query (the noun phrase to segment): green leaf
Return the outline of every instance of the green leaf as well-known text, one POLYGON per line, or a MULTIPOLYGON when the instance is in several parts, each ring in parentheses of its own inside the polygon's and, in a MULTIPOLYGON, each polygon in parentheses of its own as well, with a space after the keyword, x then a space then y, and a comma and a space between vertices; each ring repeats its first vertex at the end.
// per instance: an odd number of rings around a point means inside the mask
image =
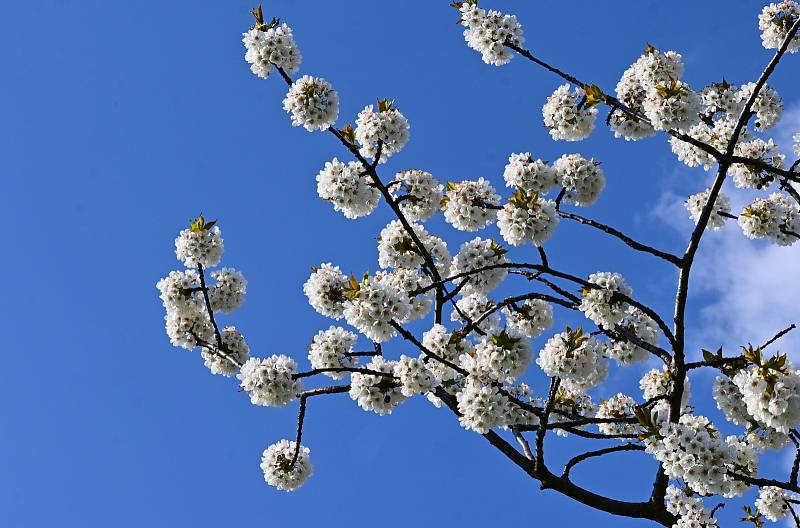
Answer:
POLYGON ((607 97, 597 85, 593 84, 589 85, 584 85, 584 91, 586 96, 586 100, 583 106, 588 109, 603 103, 607 100, 607 97))
POLYGON ((355 142, 355 133, 352 125, 348 123, 343 126, 341 133, 345 140, 352 144, 356 143, 355 142))

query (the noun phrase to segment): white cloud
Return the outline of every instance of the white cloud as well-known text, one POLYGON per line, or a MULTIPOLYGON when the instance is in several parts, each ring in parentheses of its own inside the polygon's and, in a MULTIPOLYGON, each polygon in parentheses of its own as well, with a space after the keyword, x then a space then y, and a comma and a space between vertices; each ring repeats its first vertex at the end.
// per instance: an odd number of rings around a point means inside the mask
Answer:
MULTIPOLYGON (((800 323, 800 243, 788 248, 752 241, 743 236, 737 226, 732 222, 719 234, 708 233, 701 246, 693 280, 705 298, 712 299, 701 310, 699 320, 690 328, 697 346, 711 347, 718 344, 725 346, 730 353, 745 343, 761 344, 790 323, 800 323)), ((773 349, 787 352, 796 359, 800 359, 800 330, 795 330, 779 341, 773 349)))
MULTIPOLYGON (((753 241, 744 237, 735 221, 730 219, 722 232, 705 232, 697 257, 690 287, 690 308, 703 303, 698 316, 687 329, 689 350, 724 346, 728 353, 734 353, 739 346, 749 343, 761 344, 791 323, 800 324, 800 242, 790 247, 779 247, 763 241, 753 241)), ((669 225, 686 234, 688 221, 683 204, 684 196, 668 189, 657 205, 655 214, 669 225)), ((790 146, 792 135, 800 131, 800 102, 788 106, 782 120, 773 132, 773 136, 780 145, 790 146)), ((787 352, 796 362, 800 362, 800 328, 783 337, 771 350, 787 352)), ((755 197, 752 191, 726 189, 735 213, 755 197)), ((768 191, 777 191, 777 186, 768 191)))

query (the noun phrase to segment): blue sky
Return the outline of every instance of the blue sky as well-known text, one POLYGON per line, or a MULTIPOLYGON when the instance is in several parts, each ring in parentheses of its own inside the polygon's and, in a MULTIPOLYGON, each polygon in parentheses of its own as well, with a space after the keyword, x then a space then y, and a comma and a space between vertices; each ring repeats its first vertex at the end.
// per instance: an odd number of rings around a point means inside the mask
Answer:
MULTIPOLYGON (((249 280, 247 304, 232 318, 256 355, 290 354, 302 361, 311 335, 330 324, 308 307, 301 288, 311 265, 330 260, 357 274, 376 267, 375 236, 390 218, 384 209, 361 221, 347 221, 316 197, 314 176, 330 157, 347 157, 331 136, 292 128, 280 105, 286 89, 280 79, 257 80, 244 62, 240 34, 250 26, 250 2, 119 2, 49 0, 7 4, 0 25, 0 58, 4 69, 0 208, 5 223, 4 365, 0 390, 0 525, 17 527, 74 526, 149 527, 243 525, 357 526, 378 521, 383 527, 555 522, 621 527, 647 524, 608 517, 551 492, 542 492, 475 434, 461 430, 453 417, 422 400, 405 403, 390 418, 365 413, 345 396, 313 400, 308 413, 306 435, 316 476, 294 495, 267 488, 258 466, 261 451, 271 442, 294 435, 296 407, 277 410, 252 407, 231 380, 209 375, 198 356, 169 345, 154 283, 179 265, 173 256, 173 237, 198 211, 219 220, 226 243, 225 264, 241 270, 249 280)), ((272 0, 265 7, 266 17, 279 16, 293 27, 304 57, 301 72, 326 77, 341 94, 341 123, 379 97, 393 98, 411 122, 411 141, 383 170, 386 175, 405 168, 425 168, 442 181, 486 177, 502 188, 502 169, 510 152, 530 151, 548 161, 574 151, 601 160, 609 183, 599 202, 585 213, 668 250, 681 251, 692 227, 687 219, 662 220, 674 200, 706 188, 710 175, 678 166, 662 137, 631 144, 615 139, 601 124, 590 139, 577 145, 551 141, 541 123, 540 106, 559 80, 518 58, 502 69, 485 65, 463 42, 456 15, 445 0, 386 4, 364 0, 334 3, 272 0)), ((725 78, 738 84, 754 79, 771 54, 761 47, 755 19, 762 2, 619 2, 612 10, 591 2, 497 2, 483 4, 517 14, 526 31, 527 46, 544 58, 610 90, 647 42, 683 53, 689 83, 697 87, 725 78)), ((729 234, 711 235, 701 249, 701 280, 691 301, 692 345, 712 347, 735 335, 758 342, 799 315, 793 292, 774 279, 796 270, 797 254, 742 242, 732 225, 729 234), (742 295, 757 308, 742 312, 742 295), (732 316, 750 313, 744 326, 732 316)), ((580 275, 607 269, 623 272, 640 299, 668 316, 676 279, 668 266, 631 252, 618 243, 564 222, 547 248, 553 265, 580 275)), ((626 500, 643 499, 654 464, 641 454, 625 454, 576 470, 577 481, 626 500)), ((800 124, 797 56, 790 56, 772 80, 800 124)), ((582 446, 571 439, 549 443, 554 468, 582 446)), ((619 388, 634 394, 642 366, 610 375, 619 388)), ((432 229, 446 233, 452 249, 469 238, 433 220, 432 229)), ((529 380, 539 394, 546 384, 534 364, 529 380)), ((764 464, 765 474, 782 469, 777 458, 764 464)), ((400 354, 404 345, 393 342, 387 349, 400 354)), ((534 259, 532 246, 516 254, 534 259)), ((559 326, 574 319, 559 312, 559 326)), ((697 395, 709 380, 696 382, 697 395)))

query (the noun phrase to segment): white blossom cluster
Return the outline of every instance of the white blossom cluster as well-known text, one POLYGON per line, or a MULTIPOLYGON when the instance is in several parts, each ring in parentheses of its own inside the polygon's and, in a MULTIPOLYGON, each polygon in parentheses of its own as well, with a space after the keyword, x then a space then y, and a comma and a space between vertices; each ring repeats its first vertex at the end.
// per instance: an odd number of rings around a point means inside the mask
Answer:
POLYGON ((247 282, 243 274, 232 268, 222 268, 211 273, 211 277, 217 282, 209 287, 208 291, 211 308, 214 312, 230 313, 240 307, 245 298, 247 282))
MULTIPOLYGON (((561 421, 571 421, 582 417, 587 418, 591 418, 596 417, 598 407, 592 400, 591 396, 584 391, 573 387, 565 387, 563 382, 556 393, 555 403, 552 417, 557 418, 553 423, 561 421)), ((558 436, 567 437, 570 433, 562 428, 556 428, 555 431, 558 436)), ((590 426, 586 425, 574 427, 574 429, 585 430, 590 426)))
POLYGON ((204 268, 217 265, 221 259, 223 242, 219 228, 212 222, 206 223, 202 215, 191 223, 191 227, 180 232, 175 242, 177 258, 189 268, 183 271, 174 271, 156 283, 165 311, 165 330, 173 345, 191 350, 199 346, 204 363, 212 373, 228 377, 236 373, 239 368, 249 357, 249 348, 240 332, 230 325, 217 334, 211 322, 207 309, 229 314, 241 305, 245 297, 247 281, 241 273, 231 268, 222 268, 211 273, 214 284, 204 284, 200 274, 204 268))
MULTIPOLYGON (((425 265, 425 260, 413 240, 399 220, 393 220, 381 231, 378 237, 378 261, 380 266, 384 268, 417 268, 425 265)), ((411 228, 433 259, 436 266, 440 273, 446 273, 452 264, 451 256, 445 242, 439 237, 429 234, 423 225, 414 223, 411 228)))
MULTIPOLYGON (((492 240, 477 237, 472 240, 464 243, 452 261, 450 272, 451 276, 469 272, 491 266, 500 266, 507 263, 505 255, 507 251, 492 240)), ((486 294, 500 284, 508 274, 507 269, 500 267, 488 269, 469 275, 469 280, 461 290, 463 294, 468 295, 473 293, 486 294)))
MULTIPOLYGON (((439 357, 453 364, 459 364, 459 358, 463 355, 474 355, 474 346, 472 342, 448 331, 442 324, 435 324, 430 330, 426 331, 423 335, 422 343, 425 348, 439 357)), ((460 375, 450 367, 436 360, 429 362, 429 368, 437 379, 441 381, 449 381, 454 379, 460 375)))
POLYGON ((503 176, 507 187, 513 187, 528 193, 546 193, 560 185, 560 178, 556 170, 540 159, 533 159, 531 153, 512 153, 509 158, 504 170, 503 176))
POLYGON ((401 390, 401 384, 394 379, 393 374, 396 362, 386 360, 380 356, 375 356, 365 367, 366 369, 387 374, 387 376, 355 372, 351 374, 351 387, 349 391, 350 396, 364 411, 372 411, 380 415, 390 414, 394 408, 406 399, 401 390))
POLYGON ((416 169, 400 171, 395 176, 395 184, 391 186, 393 198, 398 201, 400 209, 409 221, 422 221, 432 216, 438 211, 443 195, 443 186, 428 172, 416 169))
MULTIPOLYGON (((719 192, 716 198, 706 226, 708 229, 717 230, 721 229, 724 225, 727 218, 719 213, 731 214, 731 209, 730 200, 724 193, 719 192)), ((707 189, 689 197, 685 202, 685 206, 695 224, 699 222, 702 212, 708 201, 710 196, 711 189, 707 189)))
POLYGON ((338 95, 329 82, 321 78, 316 78, 308 75, 304 75, 295 81, 290 88, 283 102, 284 110, 291 114, 293 126, 302 126, 310 132, 317 130, 326 130, 337 121, 339 110, 339 99, 338 95))
POLYGON ((622 320, 628 307, 627 303, 619 299, 615 299, 615 294, 621 294, 628 297, 632 296, 632 290, 619 273, 603 272, 598 272, 590 275, 587 281, 598 288, 586 287, 582 292, 583 296, 579 308, 586 316, 601 328, 612 331, 622 320))
POLYGON ((525 41, 521 26, 514 15, 506 15, 494 10, 486 11, 477 6, 477 2, 467 0, 460 5, 461 18, 460 22, 465 28, 464 37, 468 47, 480 53, 483 61, 487 64, 499 66, 508 63, 513 56, 512 52, 504 46, 507 41, 520 47, 525 41))
MULTIPOLYGON (((394 374, 399 379, 401 392, 404 396, 409 397, 429 392, 438 384, 434 374, 422 358, 411 358, 402 354, 394 367, 394 374)), ((433 358, 430 362, 437 362, 433 358)))
MULTIPOLYGON (((308 358, 313 369, 351 368, 357 365, 356 358, 347 356, 358 338, 355 334, 341 327, 332 325, 326 330, 319 332, 313 337, 308 349, 308 358)), ((334 379, 342 379, 347 375, 343 372, 325 372, 324 374, 334 379)))
MULTIPOLYGON (((671 376, 669 371, 665 366, 662 370, 656 369, 652 369, 645 373, 641 379, 639 384, 640 388, 643 392, 643 398, 647 400, 671 394, 673 387, 671 376)), ((686 406, 691 395, 691 386, 688 377, 684 382, 684 389, 681 403, 682 407, 686 406)))
POLYGON ((759 495, 755 502, 755 505, 758 512, 771 521, 776 522, 785 518, 790 513, 790 506, 788 501, 794 498, 779 487, 769 486, 765 486, 759 490, 759 495))
POLYGON ((237 331, 235 327, 230 326, 223 328, 221 333, 223 342, 225 349, 222 353, 215 346, 213 349, 203 348, 201 351, 201 356, 204 361, 204 365, 209 369, 211 373, 229 377, 235 374, 239 369, 239 365, 243 365, 248 360, 250 350, 241 333, 237 331))
POLYGON ((171 271, 167 277, 160 279, 156 285, 160 292, 160 297, 166 312, 166 331, 173 346, 191 349, 196 348, 198 338, 207 342, 212 338, 213 330, 209 322, 203 301, 195 290, 200 287, 199 275, 196 270, 191 269, 183 271, 171 271))
POLYGON ((668 486, 665 497, 665 505, 668 512, 678 517, 678 521, 672 528, 709 528, 717 526, 716 520, 704 506, 701 498, 694 496, 687 496, 684 491, 675 486, 668 486))
POLYGON ((348 284, 348 279, 338 266, 328 263, 322 263, 319 268, 313 268, 308 280, 304 283, 303 290, 308 299, 310 305, 321 315, 337 320, 342 318, 344 314, 344 304, 346 299, 344 291, 348 284))
POLYGON ((371 183, 368 175, 364 174, 364 167, 360 162, 352 161, 346 164, 335 158, 326 164, 316 177, 317 185, 317 192, 320 198, 331 203, 336 211, 342 212, 346 218, 353 219, 368 215, 374 211, 380 199, 380 193, 371 183))
POLYGON ((795 234, 800 234, 800 209, 797 204, 791 202, 788 197, 779 193, 774 193, 766 198, 757 198, 741 212, 738 218, 738 223, 744 233, 748 238, 755 239, 765 238, 776 244, 784 246, 794 244, 798 239, 795 234))
POLYGON ((738 87, 725 81, 718 83, 714 83, 701 89, 700 96, 704 106, 706 115, 712 116, 718 113, 724 114, 727 118, 738 119, 740 113, 744 104, 738 96, 738 87))
POLYGON ((555 161, 553 166, 559 177, 562 187, 566 188, 565 201, 581 206, 589 206, 596 202, 606 183, 603 172, 598 163, 592 159, 586 159, 578 154, 565 154, 555 161))
MULTIPOLYGON (((636 403, 634 399, 622 393, 617 393, 608 399, 601 402, 596 413, 597 418, 613 419, 634 418, 634 410, 636 403)), ((635 434, 639 433, 641 429, 639 425, 628 423, 599 423, 598 428, 601 433, 610 435, 621 434, 635 434)))
POLYGON ((790 363, 779 369, 766 368, 755 366, 740 370, 733 378, 733 382, 739 389, 746 407, 747 414, 759 422, 782 433, 788 433, 790 429, 800 424, 800 371, 796 371, 790 363))
MULTIPOLYGON (((770 129, 778 122, 783 112, 783 103, 782 99, 776 90, 770 86, 765 84, 761 88, 757 96, 751 109, 756 115, 755 127, 761 131, 770 129)), ((752 82, 742 85, 738 93, 738 99, 744 104, 752 95, 756 87, 756 83, 752 82)))
POLYGON ((389 102, 380 102, 378 111, 375 111, 373 105, 366 106, 358 115, 356 120, 355 137, 360 146, 359 153, 366 158, 374 159, 378 154, 378 149, 380 145, 380 163, 385 163, 389 157, 398 152, 405 146, 409 138, 409 124, 404 115, 389 102))
MULTIPOLYGON (((690 167, 702 166, 707 171, 716 163, 716 159, 708 152, 678 137, 670 136, 669 141, 672 152, 675 154, 679 161, 690 167)), ((706 144, 714 144, 714 136, 711 127, 702 122, 694 124, 689 130, 684 132, 692 138, 706 144)))
POLYGON ((723 412, 727 420, 739 425, 749 424, 752 418, 747 412, 746 405, 743 399, 742 394, 736 384, 726 377, 718 376, 715 380, 712 391, 713 397, 716 403, 717 408, 723 412))
MULTIPOLYGON (((657 345, 659 338, 659 328, 653 319, 636 307, 628 306, 617 326, 646 343, 652 345, 657 345)), ((624 333, 621 339, 614 340, 607 344, 605 350, 605 355, 614 360, 621 366, 626 366, 643 361, 648 357, 649 352, 644 348, 626 339, 624 333)))
POLYGON ((560 220, 556 208, 555 202, 543 199, 536 194, 528 195, 523 191, 518 191, 512 198, 497 214, 497 224, 503 239, 511 245, 518 246, 528 241, 540 247, 551 238, 560 220))
POLYGON ((297 364, 293 359, 285 355, 273 355, 265 359, 249 358, 243 365, 236 377, 240 380, 240 386, 249 396, 252 404, 262 406, 282 407, 293 400, 303 387, 302 383, 293 377, 297 370, 297 364))
MULTIPOLYGON (((800 4, 793 0, 783 0, 776 3, 771 3, 764 7, 759 16, 759 26, 763 47, 767 49, 775 49, 779 48, 787 36, 789 30, 793 24, 800 16, 800 4)), ((789 43, 787 51, 791 53, 796 53, 800 47, 800 35, 796 34, 789 43)))
POLYGON ((689 131, 699 120, 699 114, 702 109, 702 98, 680 79, 684 70, 681 55, 673 51, 662 52, 649 45, 639 58, 623 74, 616 88, 617 96, 633 113, 617 110, 611 116, 610 123, 617 137, 621 136, 628 140, 637 140, 652 134, 654 130, 670 130, 689 131))
POLYGON ((680 131, 687 131, 699 121, 699 114, 702 108, 702 103, 699 95, 690 88, 686 83, 676 80, 658 82, 653 89, 649 90, 643 104, 643 111, 656 130, 667 130, 674 129, 680 131))
POLYGON ((182 230, 175 241, 176 253, 178 260, 182 261, 187 268, 196 268, 203 265, 204 268, 213 267, 219 264, 224 250, 224 245, 220 229, 215 225, 208 229, 194 229, 190 228, 182 230))
POLYGON ((272 71, 273 66, 282 68, 289 76, 298 70, 302 57, 295 43, 292 30, 289 26, 284 23, 267 29, 264 31, 254 28, 243 34, 243 42, 246 49, 245 59, 250 65, 251 71, 260 78, 266 79, 272 71))
POLYGON ((384 271, 380 271, 376 273, 375 277, 377 281, 385 283, 393 290, 406 294, 409 300, 408 313, 405 318, 397 320, 398 323, 403 323, 423 318, 430 312, 433 304, 433 289, 422 294, 412 295, 410 294, 416 290, 430 285, 430 279, 425 276, 417 269, 399 268, 390 272, 384 271))
MULTIPOLYGON (((655 133, 654 128, 642 116, 619 110, 615 110, 610 114, 609 123, 616 138, 622 137, 627 141, 635 141, 649 136, 655 133)), ((615 89, 618 99, 629 108, 637 112, 641 110, 647 91, 637 75, 635 65, 626 70, 617 84, 615 89)))
POLYGON ((556 140, 577 141, 582 140, 589 136, 593 130, 598 111, 595 105, 590 108, 579 107, 580 100, 585 97, 584 92, 576 87, 573 91, 568 83, 558 87, 547 99, 542 109, 544 123, 552 139, 556 140))
POLYGON ((465 428, 481 434, 485 434, 494 428, 505 425, 511 403, 508 398, 501 394, 496 386, 482 383, 477 377, 468 376, 463 387, 456 395, 458 406, 460 424, 465 428))
POLYGON ((477 324, 477 328, 486 333, 490 333, 500 329, 501 323, 500 316, 500 312, 495 310, 495 304, 484 295, 476 294, 465 295, 456 301, 456 307, 451 313, 451 321, 467 324, 470 322, 475 322, 487 312, 492 312, 487 317, 483 318, 481 322, 477 324), (469 321, 465 320, 463 316, 467 317, 469 321))
POLYGON ((793 150, 795 155, 800 156, 800 133, 797 133, 793 135, 793 142, 794 140, 793 150))
POLYGON ((484 381, 497 381, 511 383, 524 372, 531 360, 532 355, 529 341, 519 334, 509 330, 503 330, 482 337, 475 346, 474 352, 460 356, 460 363, 470 374, 484 381))
POLYGON ((283 491, 293 491, 299 488, 312 475, 313 467, 310 461, 310 450, 306 447, 300 446, 297 459, 294 465, 291 464, 297 447, 295 442, 284 439, 271 445, 263 452, 260 466, 264 474, 265 481, 271 486, 283 491))
MULTIPOLYGON (((772 139, 765 141, 758 137, 749 141, 738 143, 733 151, 735 155, 758 160, 779 169, 783 168, 785 156, 779 152, 778 148, 772 139)), ((761 188, 768 185, 773 180, 773 176, 758 166, 741 163, 733 163, 729 170, 732 176, 735 186, 739 188, 761 188)))
MULTIPOLYGON (((723 116, 713 122, 713 127, 701 122, 696 124, 685 133, 692 138, 709 145, 722 152, 726 151, 728 144, 735 130, 738 118, 734 117, 723 116)), ((680 138, 674 136, 669 139, 672 151, 680 161, 691 167, 701 166, 707 171, 716 163, 716 159, 708 152, 680 138)), ((742 146, 753 140, 752 134, 746 129, 741 129, 737 141, 735 154, 743 155, 753 149, 745 147, 745 152, 741 152, 742 146)))
POLYGON ((665 473, 672 478, 681 479, 693 490, 701 494, 721 495, 727 498, 739 496, 747 489, 748 485, 732 477, 728 471, 734 471, 739 473, 754 474, 757 466, 756 453, 747 443, 740 441, 734 436, 724 438, 708 419, 702 416, 683 414, 678 423, 663 420, 658 429, 658 434, 649 438, 646 442, 646 451, 661 462, 665 473))
MULTIPOLYGON (((514 426, 530 426, 539 424, 539 418, 535 413, 513 401, 509 399, 509 403, 505 420, 505 424, 500 427, 507 428, 514 426)), ((508 394, 520 402, 531 404, 535 401, 531 397, 532 392, 530 386, 524 383, 505 388, 508 394)))
POLYGON ((536 361, 537 365, 550 377, 560 377, 564 386, 568 389, 582 391, 589 390, 604 381, 607 376, 608 370, 607 362, 602 354, 600 345, 592 336, 583 335, 580 329, 573 331, 568 330, 555 335, 546 342, 536 361))
POLYGON ((553 307, 547 302, 540 299, 529 299, 518 305, 512 305, 503 307, 502 312, 505 317, 508 328, 529 338, 537 337, 553 325, 553 307))
POLYGON ((345 303, 343 313, 347 322, 372 341, 380 343, 386 341, 395 335, 395 330, 391 325, 392 321, 406 321, 410 310, 410 302, 406 293, 395 290, 385 281, 381 281, 374 277, 368 277, 359 285, 357 293, 345 303))
POLYGON ((473 181, 462 181, 448 184, 443 202, 445 220, 458 230, 471 232, 476 231, 490 224, 495 220, 496 214, 494 207, 498 206, 500 198, 491 184, 483 178, 473 181))

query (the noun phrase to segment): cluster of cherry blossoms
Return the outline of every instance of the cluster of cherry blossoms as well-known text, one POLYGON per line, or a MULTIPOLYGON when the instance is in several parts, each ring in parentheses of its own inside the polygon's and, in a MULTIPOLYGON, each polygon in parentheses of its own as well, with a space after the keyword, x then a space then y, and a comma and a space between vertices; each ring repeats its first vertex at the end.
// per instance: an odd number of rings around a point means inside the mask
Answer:
MULTIPOLYGON (((712 391, 720 415, 740 429, 729 435, 689 404, 691 387, 676 330, 671 331, 655 311, 635 301, 633 289, 618 272, 597 272, 583 278, 552 269, 543 246, 554 238, 559 221, 577 216, 561 210, 562 203, 585 208, 597 202, 608 183, 598 160, 567 152, 550 164, 527 152, 511 154, 501 174, 512 195, 503 199, 490 176, 442 183, 423 169, 400 170, 384 182, 378 169, 409 142, 410 123, 389 99, 366 106, 351 123, 337 128, 339 96, 329 81, 308 74, 292 81, 302 62, 291 28, 277 19, 265 24, 260 8, 253 11, 257 23, 242 36, 252 73, 266 80, 275 68, 290 88, 282 103, 293 125, 334 134, 354 160, 330 159, 316 176, 318 196, 349 220, 369 216, 384 199, 396 216, 377 233, 376 270, 349 274, 329 261, 313 268, 302 289, 311 307, 320 315, 340 322, 312 335, 307 350, 307 372, 289 355, 255 357, 236 326, 219 327, 215 315, 230 314, 243 304, 248 282, 238 270, 218 267, 224 248, 219 227, 199 216, 175 240, 176 255, 186 269, 172 272, 156 284, 166 311, 166 332, 174 346, 198 351, 211 373, 235 378, 254 406, 284 407, 299 399, 298 441, 280 440, 263 451, 261 465, 266 483, 286 492, 299 488, 312 473, 309 448, 300 444, 306 399, 314 394, 344 393, 362 410, 388 416, 410 398, 425 398, 434 406, 454 411, 462 428, 481 434, 510 429, 525 448, 523 432, 552 429, 556 434, 628 441, 657 460, 670 482, 662 485, 663 509, 679 528, 717 525, 701 496, 740 497, 757 474, 760 454, 800 441, 800 372, 781 354, 766 359, 761 348, 745 348, 740 358, 709 354, 696 365, 720 370, 712 391), (500 238, 482 234, 451 248, 429 220, 439 214, 451 228, 468 233, 497 228, 500 238), (639 381, 640 394, 627 395, 609 387, 618 369, 647 370, 639 381), (511 246, 537 245, 541 264, 519 263, 499 240, 511 246), (500 298, 501 285, 515 275, 526 278, 527 294, 500 298), (555 326, 556 308, 584 317, 584 327, 555 326), (392 360, 382 344, 396 338, 409 346, 392 360), (306 390, 320 375, 343 384, 306 390), (526 380, 537 375, 550 381, 551 390, 526 380), (445 307, 450 308, 450 322, 442 323, 445 307), (421 329, 419 340, 409 328, 421 329)), ((777 125, 784 107, 779 94, 768 85, 713 83, 696 92, 685 81, 682 55, 649 46, 622 75, 613 98, 594 86, 571 81, 558 87, 541 107, 545 125, 553 140, 578 141, 591 135, 601 106, 610 106, 607 124, 616 136, 632 141, 666 131, 673 153, 687 166, 711 169, 724 151, 740 158, 726 162, 736 188, 759 191, 778 181, 787 159, 772 139, 757 136, 777 125), (753 130, 740 117, 746 106, 753 115, 753 130)), ((735 216, 729 198, 715 186, 690 196, 684 204, 694 222, 716 231, 735 218, 746 236, 788 246, 800 238, 800 207, 790 194, 775 193, 756 199, 735 216)), ((485 9, 472 0, 457 3, 466 42, 487 64, 506 65, 525 42, 515 16, 485 9)), ((787 0, 765 7, 758 20, 764 46, 779 49, 800 14, 798 3, 787 0)), ((775 522, 787 516, 793 496, 780 487, 762 486, 755 504, 757 514, 775 522)), ((800 37, 793 37, 787 50, 797 52, 800 37)), ((794 136, 794 153, 800 156, 800 133, 794 136)))

